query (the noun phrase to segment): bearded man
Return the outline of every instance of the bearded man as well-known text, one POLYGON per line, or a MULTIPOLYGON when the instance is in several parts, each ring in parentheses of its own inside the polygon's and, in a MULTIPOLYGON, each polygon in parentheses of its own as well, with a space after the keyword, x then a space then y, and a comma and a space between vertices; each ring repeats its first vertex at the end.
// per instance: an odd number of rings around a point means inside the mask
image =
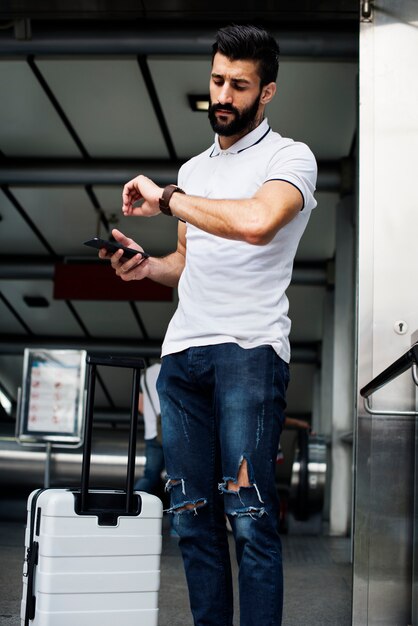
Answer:
MULTIPOLYGON (((307 146, 272 131, 264 112, 276 93, 279 49, 274 37, 255 26, 229 26, 218 31, 213 47, 209 119, 216 136, 213 145, 181 166, 177 184, 161 188, 142 174, 126 184, 123 190, 123 214, 146 217, 160 213, 179 220, 177 250, 162 258, 137 256, 126 262, 119 251, 110 257, 117 275, 126 281, 147 278, 179 289, 179 304, 167 330, 162 349, 162 366, 157 385, 161 404, 163 443, 174 522, 184 562, 195 626, 233 626, 232 582, 225 513, 233 530, 239 567, 240 626, 280 626, 282 619, 283 585, 281 546, 278 530, 278 505, 275 484, 275 461, 283 422, 290 361, 288 303, 286 293, 298 244, 315 204, 314 194, 317 172, 315 159, 307 146)), ((143 249, 116 229, 112 232, 116 240, 126 246, 143 249)), ((111 256, 104 250, 99 251, 102 259, 111 256)))

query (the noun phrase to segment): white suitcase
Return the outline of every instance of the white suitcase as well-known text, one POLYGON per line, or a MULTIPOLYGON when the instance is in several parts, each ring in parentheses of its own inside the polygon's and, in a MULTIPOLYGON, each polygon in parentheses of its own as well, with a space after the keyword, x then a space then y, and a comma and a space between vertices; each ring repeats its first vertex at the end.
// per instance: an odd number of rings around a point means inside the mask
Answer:
MULTIPOLYGON (((25 541, 26 555, 23 576, 23 592, 21 608, 21 626, 158 626, 158 594, 160 578, 162 503, 157 497, 141 492, 133 492, 135 448, 140 369, 135 369, 127 481, 126 490, 88 490, 91 451, 92 401, 94 396, 95 366, 100 364, 121 366, 121 361, 113 357, 109 360, 88 355, 89 374, 81 490, 55 489, 42 489, 32 492, 28 500, 28 515, 25 541)), ((122 359, 123 367, 142 367, 142 359, 122 359)))

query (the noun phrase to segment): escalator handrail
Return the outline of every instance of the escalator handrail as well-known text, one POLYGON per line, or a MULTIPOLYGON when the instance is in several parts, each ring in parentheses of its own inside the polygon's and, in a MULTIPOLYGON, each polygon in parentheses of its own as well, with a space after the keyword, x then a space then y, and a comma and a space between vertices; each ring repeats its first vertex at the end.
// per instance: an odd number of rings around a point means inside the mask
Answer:
POLYGON ((418 342, 415 342, 408 351, 395 361, 367 384, 360 390, 360 394, 363 398, 367 398, 379 389, 409 369, 413 365, 418 365, 418 342))

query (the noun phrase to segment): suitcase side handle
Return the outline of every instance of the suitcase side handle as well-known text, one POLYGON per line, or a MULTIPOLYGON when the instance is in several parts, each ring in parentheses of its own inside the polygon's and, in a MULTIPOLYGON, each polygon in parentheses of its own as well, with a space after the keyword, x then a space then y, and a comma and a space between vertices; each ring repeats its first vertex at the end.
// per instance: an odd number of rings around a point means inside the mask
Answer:
POLYGON ((31 510, 29 522, 29 539, 28 546, 25 557, 25 563, 23 576, 27 577, 26 606, 24 620, 24 626, 29 626, 29 621, 34 619, 36 607, 36 598, 33 592, 34 582, 34 574, 35 568, 38 563, 39 543, 33 539, 36 533, 38 535, 37 521, 40 510, 37 506, 38 498, 45 490, 43 487, 35 492, 31 501, 31 510))
POLYGON ((104 356, 92 354, 87 354, 86 361, 88 366, 87 375, 87 393, 84 430, 84 443, 81 478, 81 512, 86 513, 88 509, 91 455, 94 401, 97 365, 102 365, 116 367, 124 367, 133 369, 129 442, 126 485, 126 500, 125 509, 127 514, 133 511, 134 482, 138 412, 138 403, 140 388, 140 375, 145 366, 143 359, 116 355, 110 356, 104 356))
POLYGON ((24 626, 29 626, 29 621, 34 619, 36 607, 36 598, 34 594, 34 574, 35 568, 38 563, 39 544, 37 541, 33 541, 28 550, 27 557, 27 585, 26 606, 24 622, 24 626))

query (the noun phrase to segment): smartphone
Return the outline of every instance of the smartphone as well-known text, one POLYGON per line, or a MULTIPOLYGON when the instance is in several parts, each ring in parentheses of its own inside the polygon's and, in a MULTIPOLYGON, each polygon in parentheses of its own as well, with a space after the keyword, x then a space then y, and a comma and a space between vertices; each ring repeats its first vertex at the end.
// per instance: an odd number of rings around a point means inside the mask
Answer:
POLYGON ((128 247, 123 246, 115 241, 110 241, 106 240, 96 237, 88 240, 82 244, 98 249, 105 248, 109 252, 114 253, 118 250, 123 249, 124 253, 121 258, 132 259, 136 254, 141 254, 143 258, 148 258, 149 254, 143 251, 139 251, 128 247))

